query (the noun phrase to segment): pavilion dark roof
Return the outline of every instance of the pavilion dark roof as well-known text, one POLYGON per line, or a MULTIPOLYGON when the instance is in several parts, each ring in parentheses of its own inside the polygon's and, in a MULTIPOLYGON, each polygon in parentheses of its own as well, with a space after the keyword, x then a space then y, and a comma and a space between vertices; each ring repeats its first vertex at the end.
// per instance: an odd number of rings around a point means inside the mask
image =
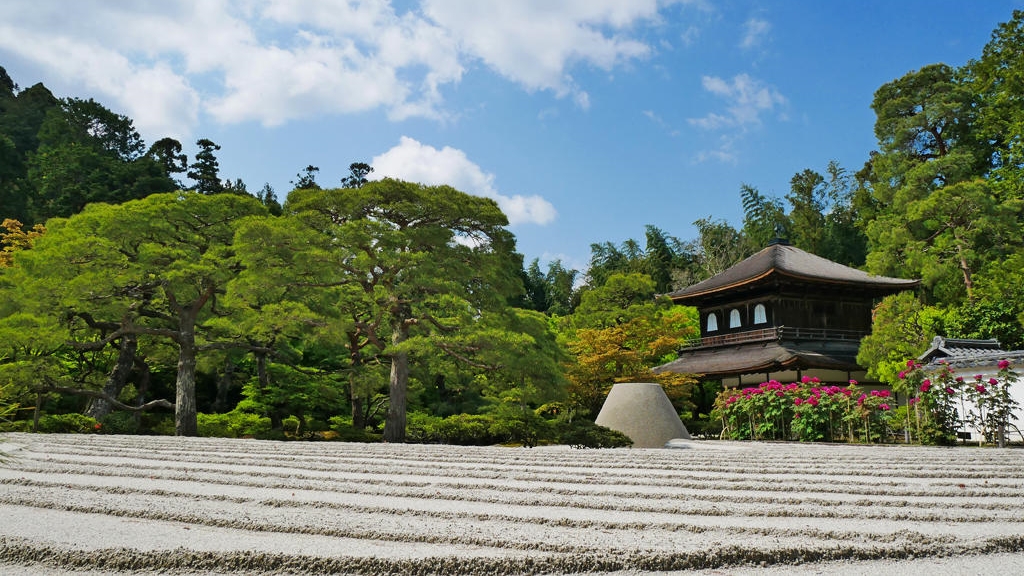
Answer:
POLYGON ((672 300, 679 303, 755 283, 777 276, 814 283, 853 286, 888 294, 915 287, 920 281, 873 275, 812 254, 785 243, 775 243, 715 276, 694 285, 668 294, 672 300))
POLYGON ((862 370, 855 361, 856 351, 855 347, 847 351, 831 351, 811 350, 774 341, 751 345, 733 346, 703 349, 685 353, 672 362, 654 368, 655 373, 669 372, 702 374, 707 377, 777 371, 789 369, 805 369, 812 368, 846 370, 862 370))

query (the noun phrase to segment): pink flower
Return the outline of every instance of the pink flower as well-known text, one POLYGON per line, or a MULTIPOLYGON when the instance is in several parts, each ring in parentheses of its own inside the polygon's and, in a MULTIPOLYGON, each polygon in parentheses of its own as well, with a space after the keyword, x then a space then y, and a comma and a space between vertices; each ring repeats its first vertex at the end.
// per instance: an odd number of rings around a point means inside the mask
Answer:
POLYGON ((798 419, 801 418, 801 414, 800 413, 796 413, 795 415, 794 413, 794 419, 798 419))
POLYGON ((909 399, 909 405, 913 405, 920 401, 920 399, 916 397, 914 397, 909 399))
POLYGON ((998 362, 998 367, 1001 371, 1002 370, 1009 368, 1010 364, 1010 362, 1009 361, 1004 359, 998 362))
POLYGON ((959 383, 963 383, 964 380, 962 376, 957 376, 955 380, 959 383))
POLYGON ((976 391, 981 394, 986 394, 987 390, 984 385, 979 384, 975 386, 976 391))
POLYGON ((904 371, 900 371, 898 374, 898 378, 901 379, 905 379, 906 375, 906 372, 904 371))
POLYGON ((998 381, 994 378, 990 378, 988 381, 989 385, 994 386, 998 385, 998 381))
POLYGON ((780 390, 776 391, 776 396, 778 397, 782 397, 784 396, 784 392, 780 390))
POLYGON ((945 390, 946 393, 950 395, 956 394, 955 393, 954 389, 947 387, 945 390))
POLYGON ((851 389, 847 388, 848 389, 843 389, 842 392, 845 396, 849 397, 852 396, 853 391, 851 389))
POLYGON ((858 384, 857 380, 852 379, 850 380, 849 381, 849 385, 856 385, 858 384))
POLYGON ((794 403, 796 406, 800 406, 803 402, 803 399, 798 397, 794 399, 794 403))
POLYGON ((915 367, 915 363, 913 359, 911 359, 907 361, 906 365, 907 367, 912 369, 915 367))
POLYGON ((927 379, 922 382, 922 383, 920 387, 920 391, 923 392, 928 392, 931 386, 931 381, 927 379))
POLYGON ((975 374, 975 380, 980 382, 981 381, 983 377, 981 374, 977 374, 976 376, 975 374))
POLYGON ((886 411, 890 410, 890 406, 887 404, 883 403, 879 405, 879 409, 882 411, 886 411))
POLYGON ((801 382, 806 384, 807 383, 811 382, 811 378, 808 376, 804 376, 801 378, 801 382))
POLYGON ((816 383, 820 383, 820 379, 817 377, 812 377, 811 380, 811 382, 816 383))
POLYGON ((813 406, 817 406, 818 405, 818 401, 817 397, 813 396, 807 400, 807 403, 813 406))

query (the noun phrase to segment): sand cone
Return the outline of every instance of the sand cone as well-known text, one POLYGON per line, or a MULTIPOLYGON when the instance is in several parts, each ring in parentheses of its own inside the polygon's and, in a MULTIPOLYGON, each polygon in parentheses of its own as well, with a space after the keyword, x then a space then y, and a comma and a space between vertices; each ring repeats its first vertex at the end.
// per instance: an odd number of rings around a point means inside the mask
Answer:
POLYGON ((608 395, 601 411, 596 420, 598 424, 623 433, 632 439, 636 448, 662 448, 669 440, 682 438, 687 440, 691 438, 663 389, 658 383, 619 383, 614 385, 608 395))

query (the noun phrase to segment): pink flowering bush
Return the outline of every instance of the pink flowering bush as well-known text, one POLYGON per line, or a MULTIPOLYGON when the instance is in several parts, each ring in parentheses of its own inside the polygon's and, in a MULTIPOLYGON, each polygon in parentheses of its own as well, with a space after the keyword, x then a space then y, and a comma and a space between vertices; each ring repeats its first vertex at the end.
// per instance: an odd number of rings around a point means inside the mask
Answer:
POLYGON ((964 412, 966 421, 981 432, 981 440, 998 444, 1001 448, 1005 444, 1006 428, 1011 420, 1017 420, 1015 413, 1019 405, 1010 394, 1010 386, 1018 380, 1018 375, 1012 369, 1008 360, 1001 360, 998 365, 999 372, 998 377, 985 380, 981 374, 975 375, 973 383, 965 386, 964 395, 970 403, 970 408, 964 412))
POLYGON ((960 419, 956 406, 963 380, 957 381, 949 367, 943 364, 937 372, 925 372, 924 367, 911 360, 908 364, 908 371, 902 374, 903 388, 913 395, 908 398, 908 404, 906 428, 909 440, 931 445, 952 445, 956 440, 956 432, 960 426, 960 419))
POLYGON ((715 412, 722 421, 724 435, 732 439, 823 441, 880 441, 884 436, 892 402, 889 391, 863 392, 854 380, 845 387, 823 384, 815 378, 805 377, 801 382, 785 384, 776 381, 764 382, 758 386, 723 391, 716 400, 715 412), (870 398, 867 402, 860 398, 870 398))
POLYGON ((896 435, 905 435, 906 441, 938 445, 951 445, 957 441, 957 432, 965 424, 971 424, 983 431, 984 440, 1002 443, 1006 428, 1018 407, 1009 392, 1010 385, 1019 379, 1007 360, 999 362, 999 375, 986 379, 979 374, 970 381, 955 376, 950 366, 942 365, 936 370, 928 370, 911 359, 900 375, 900 384, 896 388, 907 393, 905 404, 901 407, 890 390, 866 390, 852 380, 845 386, 823 384, 815 378, 805 377, 799 382, 784 384, 774 380, 752 387, 725 390, 716 398, 714 414, 722 421, 724 436, 732 439, 869 442, 886 442, 896 435))
POLYGON ((924 368, 909 361, 907 372, 900 374, 905 388, 915 394, 908 402, 913 408, 912 428, 916 433, 918 441, 924 444, 950 445, 956 443, 958 430, 965 425, 970 425, 981 431, 983 440, 1002 444, 1005 438, 1005 430, 1010 420, 1016 419, 1015 412, 1018 405, 1009 392, 1010 387, 1019 377, 1012 369, 1009 361, 1001 360, 997 366, 999 370, 998 376, 986 379, 979 373, 970 382, 959 376, 954 377, 952 369, 947 365, 941 364, 938 370, 927 373, 924 368))

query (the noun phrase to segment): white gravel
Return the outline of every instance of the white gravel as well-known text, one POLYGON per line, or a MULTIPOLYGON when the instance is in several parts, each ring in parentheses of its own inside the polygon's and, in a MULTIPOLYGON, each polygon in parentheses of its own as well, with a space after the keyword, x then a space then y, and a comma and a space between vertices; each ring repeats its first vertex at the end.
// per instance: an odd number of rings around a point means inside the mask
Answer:
POLYGON ((626 576, 646 574, 961 574, 1024 573, 1024 451, 1017 449, 942 448, 714 442, 692 442, 680 450, 574 450, 566 447, 518 448, 287 442, 186 438, 9 434, 0 444, 0 572, 4 574, 246 574, 317 573, 356 574, 599 574, 626 576))

